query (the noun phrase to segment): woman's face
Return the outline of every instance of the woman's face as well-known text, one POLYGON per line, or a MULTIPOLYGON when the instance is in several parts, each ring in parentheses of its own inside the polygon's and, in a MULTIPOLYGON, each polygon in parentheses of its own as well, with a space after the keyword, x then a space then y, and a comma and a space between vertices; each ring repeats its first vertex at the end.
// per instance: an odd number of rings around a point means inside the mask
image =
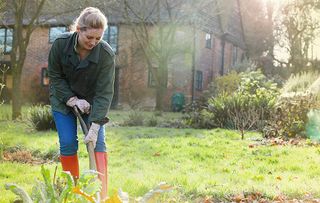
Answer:
POLYGON ((94 28, 88 28, 86 29, 77 29, 77 30, 79 34, 78 39, 78 43, 80 47, 80 49, 90 50, 94 48, 99 42, 102 38, 104 33, 104 30, 101 28, 96 29, 94 28))

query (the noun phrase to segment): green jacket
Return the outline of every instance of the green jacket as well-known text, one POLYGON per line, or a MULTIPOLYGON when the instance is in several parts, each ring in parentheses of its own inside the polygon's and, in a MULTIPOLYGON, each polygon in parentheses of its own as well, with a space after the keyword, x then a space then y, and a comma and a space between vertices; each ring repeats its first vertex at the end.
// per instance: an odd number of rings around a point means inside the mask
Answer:
POLYGON ((48 66, 48 70, 50 81, 50 101, 53 111, 57 111, 67 115, 71 109, 65 104, 71 97, 76 96, 80 99, 86 99, 91 105, 91 111, 89 117, 89 122, 95 122, 101 124, 107 123, 107 114, 110 107, 114 91, 115 55, 110 46, 104 41, 99 42, 99 44, 93 48, 89 55, 84 59, 80 61, 79 57, 74 49, 77 33, 65 33, 61 35, 55 40, 49 53, 48 66))

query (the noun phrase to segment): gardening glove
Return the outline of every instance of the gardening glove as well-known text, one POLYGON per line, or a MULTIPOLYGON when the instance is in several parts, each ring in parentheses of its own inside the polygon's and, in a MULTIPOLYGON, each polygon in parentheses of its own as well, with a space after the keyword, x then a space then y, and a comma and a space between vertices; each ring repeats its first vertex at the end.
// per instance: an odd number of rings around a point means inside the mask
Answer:
POLYGON ((84 113, 89 114, 90 112, 90 105, 87 101, 83 99, 79 99, 75 96, 73 97, 72 97, 67 101, 66 105, 72 107, 77 106, 81 112, 82 113, 84 113))
POLYGON ((95 123, 92 123, 87 135, 86 136, 84 140, 85 144, 90 143, 88 142, 92 142, 95 149, 97 140, 98 137, 98 133, 100 128, 100 125, 95 123))

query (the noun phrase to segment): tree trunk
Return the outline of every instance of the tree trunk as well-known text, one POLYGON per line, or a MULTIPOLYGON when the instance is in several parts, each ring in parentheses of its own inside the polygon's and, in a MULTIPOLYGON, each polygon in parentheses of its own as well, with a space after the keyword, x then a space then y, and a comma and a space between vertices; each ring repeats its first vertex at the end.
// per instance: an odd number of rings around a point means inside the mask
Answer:
POLYGON ((163 111, 163 101, 165 90, 165 89, 161 84, 158 88, 157 86, 156 93, 156 105, 155 109, 158 111, 163 111))
POLYGON ((12 98, 12 119, 14 120, 20 117, 21 115, 21 108, 22 104, 21 97, 21 93, 20 89, 21 83, 20 74, 17 65, 15 66, 17 67, 13 67, 13 81, 12 98))
POLYGON ((20 52, 19 57, 15 58, 16 61, 12 68, 13 74, 13 86, 12 93, 13 91, 12 98, 12 118, 13 120, 19 118, 21 115, 22 100, 21 95, 21 80, 22 70, 26 56, 26 49, 21 43, 19 49, 20 50, 25 50, 23 51, 18 51, 20 52))

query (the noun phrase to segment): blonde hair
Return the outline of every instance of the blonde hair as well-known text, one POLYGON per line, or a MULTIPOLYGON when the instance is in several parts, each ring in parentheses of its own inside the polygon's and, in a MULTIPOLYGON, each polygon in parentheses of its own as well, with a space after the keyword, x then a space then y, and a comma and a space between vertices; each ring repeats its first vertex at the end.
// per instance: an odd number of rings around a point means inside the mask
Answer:
POLYGON ((78 26, 81 29, 93 28, 96 29, 102 28, 104 31, 107 27, 107 19, 103 13, 97 8, 93 7, 88 7, 83 10, 75 21, 71 28, 72 31, 75 31, 78 26))

